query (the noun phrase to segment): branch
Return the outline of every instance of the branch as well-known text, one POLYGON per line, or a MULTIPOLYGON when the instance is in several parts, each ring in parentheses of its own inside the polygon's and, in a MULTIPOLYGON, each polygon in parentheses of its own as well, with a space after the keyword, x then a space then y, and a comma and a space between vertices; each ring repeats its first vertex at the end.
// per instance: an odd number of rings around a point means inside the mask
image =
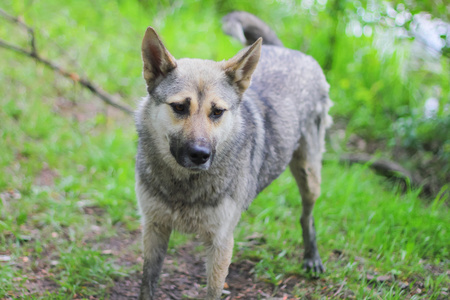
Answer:
POLYGON ((69 72, 66 70, 47 59, 42 57, 38 53, 35 41, 35 37, 34 30, 18 18, 16 18, 8 14, 4 11, 0 9, 0 13, 4 18, 25 28, 30 36, 30 42, 31 50, 19 47, 0 39, 0 47, 4 48, 28 57, 32 58, 36 61, 57 72, 61 75, 78 83, 89 90, 107 104, 112 106, 128 114, 133 114, 133 110, 127 106, 117 103, 114 99, 114 97, 96 85, 86 77, 81 77, 76 73, 69 72))
POLYGON ((397 163, 392 161, 380 159, 376 159, 372 156, 362 153, 355 153, 353 154, 345 154, 341 155, 339 161, 343 163, 351 163, 349 164, 359 163, 361 164, 370 163, 370 167, 382 175, 388 177, 399 177, 408 178, 412 179, 413 177, 411 173, 407 170, 397 163))
POLYGON ((364 153, 348 153, 347 154, 343 154, 338 158, 340 163, 356 164, 354 163, 363 164, 369 164, 369 167, 379 174, 388 178, 393 178, 401 181, 406 187, 408 182, 413 186, 418 187, 422 187, 422 191, 427 195, 431 195, 431 188, 430 184, 425 181, 420 175, 414 174, 401 166, 401 165, 395 162, 389 160, 379 159, 364 153))
POLYGON ((18 24, 20 26, 26 29, 30 37, 30 41, 31 51, 33 53, 37 53, 37 51, 35 41, 35 36, 33 28, 30 27, 19 18, 8 14, 4 10, 0 9, 0 15, 2 15, 7 21, 18 24))

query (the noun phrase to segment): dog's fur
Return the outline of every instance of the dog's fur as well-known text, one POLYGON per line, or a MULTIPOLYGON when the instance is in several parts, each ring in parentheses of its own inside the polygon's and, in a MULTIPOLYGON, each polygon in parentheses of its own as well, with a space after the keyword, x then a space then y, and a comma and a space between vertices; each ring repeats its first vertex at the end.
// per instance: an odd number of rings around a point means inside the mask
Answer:
MULTIPOLYGON (((220 299, 233 250, 233 231, 242 213, 256 196, 289 166, 298 184, 302 198, 303 211, 300 219, 305 247, 304 266, 318 273, 325 271, 317 250, 312 209, 320 191, 322 154, 324 150, 325 129, 331 122, 328 112, 331 102, 328 97, 328 85, 320 67, 314 59, 302 53, 278 46, 262 45, 261 38, 229 60, 220 62, 196 59, 175 59, 167 50, 154 30, 148 27, 142 45, 145 78, 148 88, 148 97, 143 100, 136 113, 136 123, 139 139, 136 167, 136 191, 142 216, 143 230, 144 264, 140 299, 154 299, 157 282, 172 230, 198 234, 205 243, 207 251, 207 299, 220 299)), ((224 22, 235 22, 234 27, 245 31, 245 18, 234 19, 231 14, 224 22)))

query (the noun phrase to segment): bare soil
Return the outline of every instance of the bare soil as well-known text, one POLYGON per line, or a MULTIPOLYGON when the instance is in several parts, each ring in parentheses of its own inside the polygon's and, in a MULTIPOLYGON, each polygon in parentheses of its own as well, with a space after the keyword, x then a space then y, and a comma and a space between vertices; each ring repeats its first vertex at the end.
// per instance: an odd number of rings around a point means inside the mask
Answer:
MULTIPOLYGON (((182 299, 197 299, 205 297, 206 293, 206 275, 204 259, 200 251, 196 250, 198 243, 194 241, 177 249, 176 253, 167 255, 165 259, 157 293, 157 299, 165 300, 182 299)), ((304 278, 292 276, 284 280, 276 287, 269 283, 261 281, 255 280, 253 273, 255 262, 248 260, 241 260, 230 265, 229 274, 227 278, 222 299, 232 300, 230 299, 296 299, 290 294, 295 285, 306 283, 304 278)), ((128 277, 122 278, 116 281, 113 287, 109 289, 107 299, 114 300, 137 299, 142 273, 138 271, 128 277)), ((142 258, 138 257, 132 257, 129 253, 121 258, 121 263, 128 264, 135 258, 138 264, 142 265, 142 258)), ((134 241, 135 244, 140 241, 134 241)))
MULTIPOLYGON (((157 294, 157 299, 165 300, 180 299, 196 299, 203 298, 206 293, 205 286, 206 282, 204 261, 202 257, 195 253, 194 244, 189 244, 178 250, 175 257, 169 254, 165 260, 157 294)), ((247 259, 242 261, 231 264, 226 282, 223 298, 228 300, 235 299, 294 299, 290 292, 295 284, 299 283, 299 279, 294 277, 289 277, 277 289, 271 284, 255 280, 252 274, 252 270, 255 264, 247 259)), ((141 271, 129 277, 118 280, 109 292, 109 299, 114 300, 137 299, 141 277, 141 271)))

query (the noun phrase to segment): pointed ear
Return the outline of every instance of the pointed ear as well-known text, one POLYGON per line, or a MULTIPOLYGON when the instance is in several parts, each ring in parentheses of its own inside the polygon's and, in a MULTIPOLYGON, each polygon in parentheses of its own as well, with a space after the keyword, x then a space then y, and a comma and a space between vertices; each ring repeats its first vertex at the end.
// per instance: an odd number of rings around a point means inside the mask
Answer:
POLYGON ((177 67, 176 62, 174 58, 167 50, 163 44, 161 40, 155 31, 152 27, 148 27, 142 42, 143 75, 146 81, 148 87, 148 91, 151 91, 155 86, 159 84, 164 77, 171 71, 177 67))
POLYGON ((261 50, 262 38, 259 38, 255 43, 248 48, 241 51, 235 56, 229 60, 225 62, 224 67, 225 73, 229 76, 238 92, 241 94, 245 92, 249 85, 250 85, 251 77, 256 67, 260 57, 261 50))

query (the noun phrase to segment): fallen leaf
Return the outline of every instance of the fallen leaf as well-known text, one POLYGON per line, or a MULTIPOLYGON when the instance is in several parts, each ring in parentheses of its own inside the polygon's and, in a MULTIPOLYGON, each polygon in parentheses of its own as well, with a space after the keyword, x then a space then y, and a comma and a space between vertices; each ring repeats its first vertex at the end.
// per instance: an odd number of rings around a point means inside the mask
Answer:
POLYGON ((18 238, 19 239, 22 241, 29 241, 33 238, 31 236, 25 235, 19 235, 18 238))
POLYGON ((253 232, 253 234, 246 237, 244 238, 247 240, 251 240, 258 239, 263 237, 263 234, 255 232, 254 234, 253 232))
POLYGON ((382 283, 386 281, 389 281, 391 279, 389 275, 381 275, 383 276, 378 276, 376 279, 377 281, 382 283))
POLYGON ((73 81, 78 82, 80 80, 80 76, 78 74, 74 73, 70 73, 70 77, 73 81))
POLYGON ((5 261, 10 261, 11 259, 12 258, 8 255, 0 255, 0 261, 7 262, 5 261))
POLYGON ((374 279, 375 277, 373 275, 367 274, 366 276, 366 280, 369 281, 375 280, 374 279))
POLYGON ((405 282, 401 282, 398 284, 401 289, 405 289, 409 287, 409 283, 405 282))

